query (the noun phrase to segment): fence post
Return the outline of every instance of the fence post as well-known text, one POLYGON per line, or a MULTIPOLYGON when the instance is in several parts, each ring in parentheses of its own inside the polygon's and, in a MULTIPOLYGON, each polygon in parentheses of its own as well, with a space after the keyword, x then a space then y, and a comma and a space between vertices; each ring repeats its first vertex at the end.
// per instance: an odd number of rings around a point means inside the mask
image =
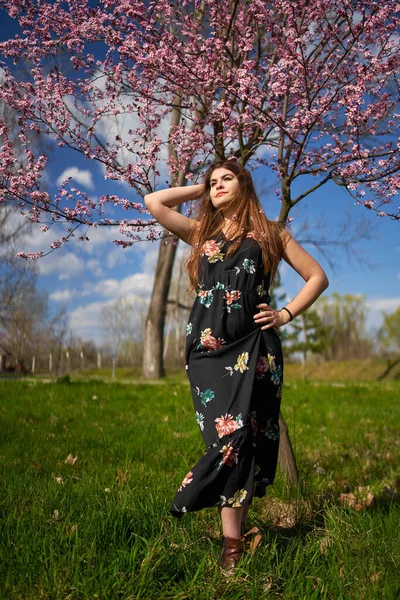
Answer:
POLYGON ((67 365, 67 370, 69 373, 71 369, 70 364, 70 355, 68 349, 65 354, 66 355, 67 365))
POLYGON ((83 351, 80 352, 81 364, 81 369, 83 369, 84 365, 84 355, 83 351))
POLYGON ((97 355, 97 369, 100 370, 101 368, 101 356, 100 351, 97 355))
POLYGON ((31 372, 34 373, 35 373, 36 365, 36 358, 34 355, 32 358, 32 365, 31 372))
POLYGON ((49 353, 49 372, 52 373, 52 366, 53 368, 52 359, 52 353, 49 353))

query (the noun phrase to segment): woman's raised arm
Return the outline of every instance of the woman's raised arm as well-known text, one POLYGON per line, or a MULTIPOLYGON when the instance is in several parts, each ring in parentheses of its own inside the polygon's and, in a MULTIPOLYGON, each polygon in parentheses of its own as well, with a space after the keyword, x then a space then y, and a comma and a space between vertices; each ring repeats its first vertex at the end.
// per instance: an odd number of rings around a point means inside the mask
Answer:
POLYGON ((184 202, 195 200, 203 194, 204 186, 200 183, 199 185, 176 187, 168 188, 145 195, 144 200, 146 207, 156 220, 167 229, 185 242, 190 244, 190 239, 193 232, 198 227, 198 223, 195 219, 189 218, 171 209, 184 202))

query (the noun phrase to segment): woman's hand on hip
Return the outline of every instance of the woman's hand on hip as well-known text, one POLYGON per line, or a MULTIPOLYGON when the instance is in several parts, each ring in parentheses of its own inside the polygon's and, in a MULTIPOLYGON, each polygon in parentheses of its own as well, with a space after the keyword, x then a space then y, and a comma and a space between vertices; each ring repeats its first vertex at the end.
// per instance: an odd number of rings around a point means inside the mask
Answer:
POLYGON ((264 330, 271 328, 278 328, 285 324, 289 322, 290 316, 284 311, 278 311, 273 308, 269 305, 265 303, 256 305, 260 312, 254 315, 254 322, 258 325, 262 325, 261 329, 264 330))

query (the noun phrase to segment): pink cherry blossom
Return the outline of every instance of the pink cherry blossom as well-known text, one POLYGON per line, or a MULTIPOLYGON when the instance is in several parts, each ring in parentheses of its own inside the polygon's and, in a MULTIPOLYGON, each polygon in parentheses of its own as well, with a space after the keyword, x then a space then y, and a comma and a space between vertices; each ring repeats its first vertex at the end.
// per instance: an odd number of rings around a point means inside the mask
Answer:
MULTIPOLYGON (((203 168, 217 156, 239 159, 251 169, 267 166, 279 179, 280 219, 287 219, 292 207, 317 189, 332 182, 347 190, 351 201, 381 216, 399 220, 400 213, 395 201, 400 189, 399 116, 397 81, 400 66, 399 7, 391 0, 341 0, 283 0, 279 3, 260 0, 208 0, 201 9, 195 0, 149 0, 105 0, 101 3, 43 0, 0 0, 0 8, 19 24, 21 32, 0 43, 0 100, 16 115, 16 128, 0 118, 0 204, 17 203, 22 213, 40 227, 50 221, 65 229, 50 246, 59 247, 69 240, 77 228, 86 232, 77 239, 86 240, 88 228, 97 226, 120 227, 109 210, 116 205, 134 215, 119 230, 114 242, 125 247, 142 240, 160 239, 159 228, 149 216, 140 198, 157 187, 187 178, 197 181, 203 168), (67 147, 100 166, 107 181, 127 184, 124 198, 117 184, 114 193, 95 199, 66 180, 56 189, 45 186, 46 157, 35 153, 34 136, 47 138, 61 157, 67 147), (22 61, 28 68, 26 76, 18 67, 22 61)), ((209 246, 204 254, 212 258, 215 247, 209 246)))

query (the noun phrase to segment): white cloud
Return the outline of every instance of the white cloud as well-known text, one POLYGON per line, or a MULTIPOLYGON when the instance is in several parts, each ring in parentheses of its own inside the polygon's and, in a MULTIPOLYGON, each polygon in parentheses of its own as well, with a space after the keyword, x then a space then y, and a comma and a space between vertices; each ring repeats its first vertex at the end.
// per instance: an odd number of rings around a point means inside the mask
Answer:
POLYGON ((136 273, 121 280, 113 279, 106 279, 94 284, 89 283, 85 284, 86 290, 91 291, 101 296, 116 299, 120 297, 126 298, 128 296, 132 294, 143 297, 150 296, 153 284, 153 275, 145 273, 136 273))
POLYGON ((125 249, 125 251, 120 247, 116 247, 107 253, 107 266, 109 269, 113 269, 117 264, 123 264, 127 262, 127 254, 125 249))
POLYGON ((379 311, 392 312, 400 305, 400 297, 394 297, 390 298, 371 298, 367 299, 366 303, 367 307, 371 310, 379 311))
POLYGON ((369 310, 368 312, 366 325, 368 331, 376 331, 382 326, 384 317, 382 312, 390 313, 394 311, 400 304, 400 297, 384 298, 370 298, 372 297, 366 299, 366 305, 369 310))
POLYGON ((149 242, 146 246, 142 246, 141 250, 143 251, 144 255, 142 262, 142 268, 145 273, 154 273, 156 266, 158 257, 159 249, 160 242, 149 242))
POLYGON ((73 332, 80 337, 87 339, 95 339, 99 342, 103 335, 103 329, 101 317, 101 310, 108 303, 104 302, 94 302, 84 306, 79 307, 69 313, 70 326, 73 332))
POLYGON ((57 250, 46 256, 40 259, 39 264, 41 274, 48 275, 54 273, 59 273, 59 278, 61 277, 65 279, 68 276, 74 276, 82 274, 85 268, 84 261, 74 254, 70 252, 63 254, 58 250, 57 250))
MULTIPOLYGON (((104 302, 94 302, 84 306, 79 307, 69 313, 70 322, 70 326, 74 334, 84 339, 91 339, 98 343, 104 342, 107 335, 107 331, 103 323, 102 312, 103 308, 111 305, 116 299, 112 299, 104 302)), ((143 310, 146 310, 145 307, 144 299, 134 294, 132 294, 124 298, 134 305, 137 305, 138 309, 136 315, 138 327, 140 325, 139 321, 143 318, 143 310)))
MULTIPOLYGON (((102 250, 100 255, 99 251, 102 247, 108 245, 112 248, 112 241, 118 237, 118 227, 112 226, 104 226, 100 227, 92 227, 86 234, 89 239, 89 241, 80 242, 76 237, 72 242, 76 248, 88 254, 92 255, 97 253, 97 258, 103 263, 105 259, 105 254, 102 250)), ((107 255, 108 257, 108 250, 107 255)))
POLYGON ((77 167, 73 166, 68 168, 63 171, 56 181, 57 185, 61 185, 64 180, 69 177, 75 180, 82 185, 83 185, 89 189, 94 189, 93 179, 91 171, 87 170, 82 170, 77 167))
POLYGON ((57 290, 53 292, 49 295, 50 300, 57 302, 65 303, 72 299, 73 297, 77 295, 77 294, 76 290, 71 290, 65 289, 67 290, 57 290))
POLYGON ((98 259, 89 259, 86 264, 89 270, 91 270, 95 276, 96 278, 104 277, 104 271, 98 259))

